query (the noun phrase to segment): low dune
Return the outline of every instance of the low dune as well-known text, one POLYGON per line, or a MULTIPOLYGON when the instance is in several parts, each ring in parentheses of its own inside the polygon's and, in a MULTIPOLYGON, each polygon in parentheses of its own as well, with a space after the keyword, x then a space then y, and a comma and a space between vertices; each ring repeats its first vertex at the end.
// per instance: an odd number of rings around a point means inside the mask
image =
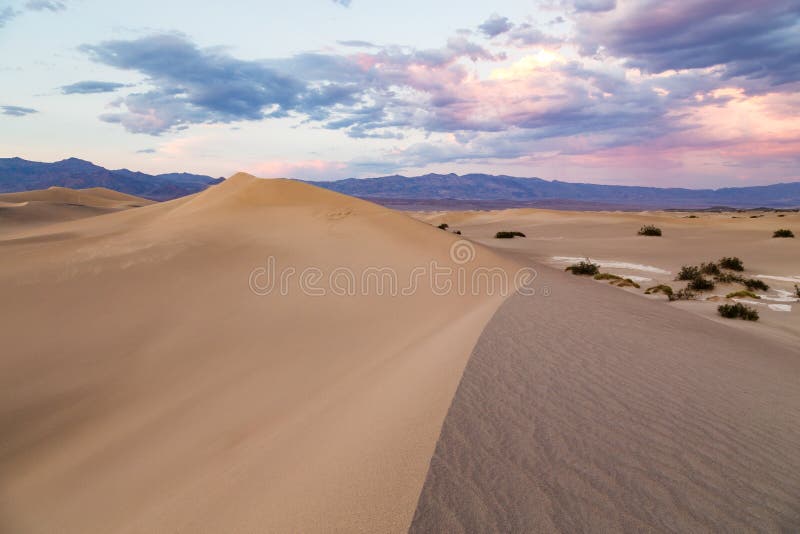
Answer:
POLYGON ((47 189, 13 193, 0 194, 0 236, 8 236, 16 232, 60 222, 74 220, 152 204, 152 201, 104 188, 93 188, 78 190, 60 187, 52 187, 47 189))
MULTIPOLYGON (((319 532, 342 531, 401 532, 409 526, 441 425, 469 355, 483 327, 503 300, 501 296, 435 295, 425 286, 409 295, 380 294, 377 289, 356 294, 316 296, 303 290, 296 278, 308 266, 327 273, 339 267, 358 273, 372 267, 392 267, 402 280, 433 260, 454 268, 450 250, 458 237, 373 204, 296 182, 238 175, 201 193, 166 203, 37 228, 0 242, 0 285, 6 305, 0 311, 3 345, 0 374, 0 532, 319 532), (286 292, 265 293, 270 256, 279 270, 297 269, 286 292)), ((511 269, 513 264, 478 246, 469 269, 492 264, 511 269)))

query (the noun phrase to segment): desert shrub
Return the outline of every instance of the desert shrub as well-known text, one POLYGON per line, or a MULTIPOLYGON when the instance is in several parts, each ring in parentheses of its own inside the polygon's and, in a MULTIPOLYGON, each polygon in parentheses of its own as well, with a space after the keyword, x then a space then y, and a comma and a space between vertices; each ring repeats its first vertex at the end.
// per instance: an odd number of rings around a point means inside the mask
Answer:
POLYGON ((515 237, 526 237, 524 233, 516 231, 500 231, 496 233, 495 238, 500 239, 511 239, 515 237))
POLYGON ((446 230, 450 227, 449 226, 447 223, 441 223, 438 227, 439 229, 446 230))
POLYGON ((763 217, 763 215, 751 215, 750 218, 758 218, 763 217))
POLYGON ((744 283, 744 278, 737 274, 727 272, 723 272, 714 277, 715 281, 719 283, 744 283))
POLYGON ((595 275, 599 273, 599 265, 592 263, 588 259, 572 265, 566 268, 565 270, 571 272, 575 275, 587 275, 591 276, 595 275))
POLYGON ((455 232, 454 230, 454 234, 458 235, 462 235, 462 232, 460 230, 456 230, 455 232))
POLYGON ((620 280, 623 278, 619 276, 609 273, 599 273, 595 275, 594 274, 594 279, 597 280, 620 280))
POLYGON ((702 277, 697 277, 689 282, 687 288, 693 291, 702 291, 713 290, 715 286, 713 281, 707 279, 702 277))
POLYGON ((744 267, 742 261, 737 257, 724 257, 719 260, 718 264, 720 268, 736 271, 743 271, 744 267))
POLYGON ((751 291, 747 290, 739 290, 739 291, 728 293, 725 298, 749 298, 760 299, 760 297, 751 291))
POLYGON ((645 236, 661 236, 662 234, 661 229, 653 225, 646 225, 642 226, 638 232, 638 235, 645 236))
POLYGON ((712 261, 708 263, 702 263, 700 267, 700 271, 704 274, 709 275, 717 275, 721 274, 721 272, 718 265, 712 261))
POLYGON ((684 218, 695 219, 699 217, 696 215, 688 215, 690 216, 687 216, 684 218))
POLYGON ((793 238, 795 237, 792 231, 788 229, 778 229, 780 230, 776 230, 773 234, 773 238, 793 238))
POLYGON ((756 290, 767 291, 769 290, 769 286, 761 280, 757 279, 746 279, 741 282, 750 290, 756 290))
POLYGON ((696 293, 687 288, 678 290, 678 291, 668 295, 669 301, 686 300, 694 300, 696 297, 696 293))
POLYGON ((669 297, 673 295, 673 289, 669 285, 662 284, 648 288, 645 292, 645 294, 650 294, 663 293, 669 297))
POLYGON ((692 280, 701 276, 701 272, 699 267, 695 266, 682 266, 675 280, 683 281, 692 280))
POLYGON ((745 305, 741 303, 736 303, 734 304, 723 304, 718 307, 718 312, 722 317, 734 319, 737 318, 744 320, 755 321, 759 319, 759 315, 757 311, 751 307, 745 305))
POLYGON ((785 214, 779 214, 776 216, 781 217, 785 217, 785 214))
POLYGON ((640 288, 640 285, 629 278, 617 280, 613 280, 609 283, 618 287, 629 287, 640 288))
POLYGON ((795 284, 794 287, 795 292, 797 297, 800 298, 800 286, 799 286, 795 284))

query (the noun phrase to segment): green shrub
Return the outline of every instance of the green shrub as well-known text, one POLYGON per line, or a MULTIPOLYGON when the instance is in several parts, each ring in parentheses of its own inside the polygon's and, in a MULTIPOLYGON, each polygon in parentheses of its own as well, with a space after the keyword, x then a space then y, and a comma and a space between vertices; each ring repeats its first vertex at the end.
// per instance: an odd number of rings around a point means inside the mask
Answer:
POLYGON ((757 279, 746 279, 741 282, 750 290, 756 290, 767 291, 769 290, 769 286, 761 280, 757 279))
POLYGON ((689 282, 687 288, 693 291, 702 291, 713 290, 715 286, 713 281, 707 279, 702 277, 697 277, 689 282))
POLYGON ((662 234, 661 229, 653 225, 646 225, 642 226, 638 232, 638 235, 643 236, 661 236, 662 234))
POLYGON ((739 291, 728 293, 725 298, 749 298, 760 299, 760 297, 751 291, 747 290, 739 290, 739 291))
POLYGON ((719 260, 718 264, 720 268, 736 271, 743 271, 744 267, 742 261, 737 257, 724 257, 719 260))
POLYGON ((687 288, 684 288, 672 294, 669 294, 668 297, 670 301, 685 300, 694 300, 696 297, 696 293, 692 291, 687 288))
POLYGON ((449 227, 450 226, 446 223, 443 223, 439 225, 438 224, 438 228, 443 230, 447 230, 449 227))
POLYGON ((516 231, 500 231, 496 233, 495 238, 500 239, 512 239, 515 237, 527 237, 524 233, 516 231))
POLYGON ((575 275, 587 275, 591 276, 595 275, 599 273, 599 267, 597 264, 591 263, 588 259, 572 265, 566 268, 565 270, 571 272, 575 275))
POLYGON ((597 280, 622 280, 622 277, 609 273, 599 273, 595 275, 594 274, 594 279, 597 280))
POLYGON ((626 279, 613 280, 609 283, 618 287, 629 287, 640 288, 640 285, 629 278, 624 278, 626 279))
POLYGON ((792 231, 788 229, 778 229, 780 230, 776 230, 773 234, 773 238, 793 238, 795 237, 792 231))
POLYGON ((720 275, 721 273, 719 268, 717 264, 713 262, 707 263, 702 263, 700 267, 700 271, 704 274, 709 275, 720 275))
POLYGON ((754 309, 741 303, 736 303, 734 304, 723 304, 718 307, 718 312, 722 317, 734 319, 737 318, 750 321, 756 321, 760 318, 758 312, 754 309))
POLYGON ((696 266, 683 266, 677 275, 676 280, 683 281, 692 280, 701 276, 701 270, 696 266))
POLYGON ((719 283, 744 283, 745 279, 741 276, 733 273, 726 272, 722 272, 714 277, 715 281, 719 283))
POLYGON ((650 294, 663 293, 669 297, 673 295, 673 289, 669 285, 662 284, 648 288, 645 292, 645 294, 650 294))

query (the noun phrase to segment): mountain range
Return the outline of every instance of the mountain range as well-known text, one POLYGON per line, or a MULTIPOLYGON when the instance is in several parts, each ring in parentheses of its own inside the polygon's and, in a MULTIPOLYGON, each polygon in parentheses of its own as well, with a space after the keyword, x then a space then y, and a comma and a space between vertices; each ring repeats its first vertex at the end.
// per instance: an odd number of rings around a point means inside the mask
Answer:
POLYGON ((36 190, 56 186, 78 189, 102 187, 153 200, 164 201, 198 192, 211 185, 221 182, 223 178, 214 178, 209 176, 184 173, 175 173, 151 175, 126 169, 110 170, 81 159, 71 158, 51 163, 36 162, 15 158, 0 158, 0 193, 36 190))
POLYGON ((589 208, 707 208, 716 206, 788 208, 800 206, 800 182, 782 183, 772 185, 714 189, 663 188, 635 186, 605 185, 551 181, 538 178, 526 178, 480 174, 428 174, 423 176, 409 177, 395 175, 377 178, 310 182, 316 186, 398 207, 424 204, 429 207, 452 208, 461 205, 479 208, 538 206, 573 209, 589 208))
MULTIPOLYGON (((720 206, 736 208, 800 208, 800 182, 782 183, 772 185, 714 189, 665 188, 577 183, 487 174, 428 174, 414 177, 396 175, 374 178, 306 182, 316 186, 401 209, 499 209, 530 206, 560 209, 699 209, 720 206)), ((16 158, 0 158, 0 193, 35 190, 58 186, 76 189, 103 187, 153 200, 163 201, 195 193, 224 180, 210 176, 185 173, 172 173, 153 175, 126 169, 110 170, 81 159, 71 158, 52 163, 35 162, 16 158)))

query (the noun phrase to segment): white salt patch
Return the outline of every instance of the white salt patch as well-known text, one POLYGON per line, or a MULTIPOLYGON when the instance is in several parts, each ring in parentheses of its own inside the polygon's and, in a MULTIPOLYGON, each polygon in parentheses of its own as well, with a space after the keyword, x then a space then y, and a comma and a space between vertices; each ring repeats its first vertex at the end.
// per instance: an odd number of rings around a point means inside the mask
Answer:
MULTIPOLYGON (((620 269, 625 269, 669 275, 672 272, 653 266, 616 261, 614 260, 602 260, 589 258, 590 262, 595 263, 605 268, 620 269)), ((570 257, 556 256, 551 259, 558 262, 574 262, 576 263, 588 259, 584 257, 570 257)))
POLYGON ((800 283, 800 276, 791 276, 787 277, 767 275, 756 275, 756 278, 768 279, 771 280, 787 282, 794 283, 800 283))
POLYGON ((623 276, 635 282, 648 282, 653 280, 650 278, 637 276, 625 275, 623 276))
POLYGON ((786 312, 791 312, 792 308, 792 306, 783 304, 771 304, 767 306, 770 307, 768 308, 775 311, 786 312))
POLYGON ((760 294, 758 296, 763 300, 767 300, 773 302, 797 302, 798 300, 797 298, 788 296, 777 296, 777 297, 760 294))
POLYGON ((767 304, 764 304, 764 303, 752 300, 734 298, 733 300, 736 302, 749 304, 763 306, 767 304))

